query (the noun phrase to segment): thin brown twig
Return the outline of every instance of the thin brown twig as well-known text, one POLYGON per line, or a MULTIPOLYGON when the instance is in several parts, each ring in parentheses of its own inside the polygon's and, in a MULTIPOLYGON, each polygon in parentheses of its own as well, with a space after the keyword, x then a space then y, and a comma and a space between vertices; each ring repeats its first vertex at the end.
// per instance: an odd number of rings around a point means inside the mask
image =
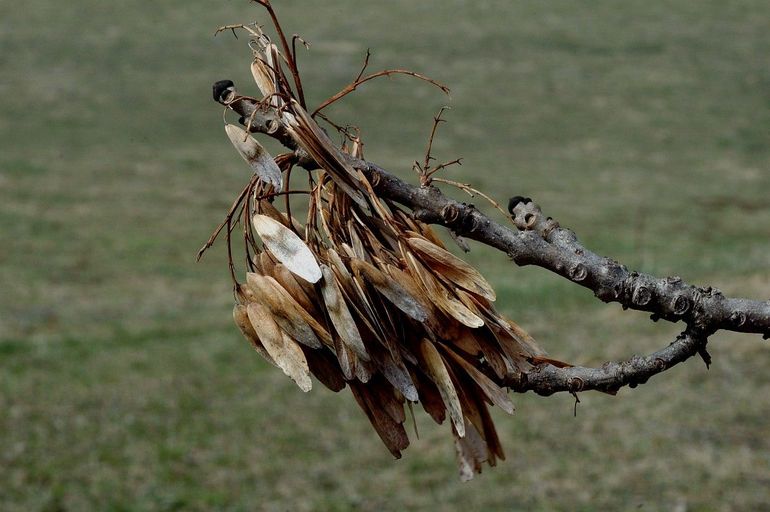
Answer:
POLYGON ((371 57, 371 52, 369 48, 367 48, 367 49, 363 65, 359 73, 356 77, 354 81, 355 82, 359 81, 363 75, 368 66, 370 57, 371 57))
POLYGON ((431 176, 437 172, 453 165, 458 165, 462 166, 462 157, 440 164, 425 173, 426 178, 430 180, 432 179, 431 176))
POLYGON ((432 154, 432 148, 437 129, 440 123, 446 121, 441 117, 445 110, 449 109, 449 106, 442 106, 439 112, 433 119, 433 123, 430 135, 428 141, 426 150, 424 163, 422 169, 424 173, 427 173, 430 165, 431 160, 433 160, 432 154))
POLYGON ((431 181, 438 182, 453 186, 465 192, 472 197, 479 195, 491 204, 495 208, 502 213, 504 217, 510 221, 515 227, 515 224, 508 213, 499 205, 499 203, 486 194, 472 187, 468 184, 441 178, 431 178, 431 181))
POLYGON ((402 74, 423 80, 439 88, 447 95, 450 93, 450 89, 446 86, 428 77, 412 71, 403 69, 388 69, 368 75, 362 78, 358 78, 349 84, 333 96, 323 102, 311 115, 312 118, 319 113, 319 112, 357 89, 357 87, 370 80, 384 76, 389 76, 395 74, 402 74))
POLYGON ((245 30, 255 37, 259 37, 259 34, 247 25, 243 24, 231 24, 218 27, 214 34, 214 38, 220 33, 225 31, 230 30, 235 38, 238 39, 237 33, 234 30, 239 29, 245 30))
POLYGON ((235 211, 249 192, 254 182, 255 176, 250 181, 241 192, 233 203, 222 223, 216 228, 208 240, 201 249, 197 253, 196 261, 200 261, 203 255, 213 244, 221 231, 230 221, 235 211))
POLYGON ((291 194, 289 189, 292 170, 294 165, 289 161, 286 171, 284 186, 284 194, 286 214, 288 219, 289 228, 293 231, 295 231, 292 216, 290 197, 291 194))
POLYGON ((232 232, 231 226, 232 222, 232 218, 228 217, 226 221, 227 225, 226 241, 228 258, 228 265, 231 277, 234 284, 237 284, 237 279, 235 273, 235 269, 232 254, 231 236, 232 232))
POLYGON ((300 41, 305 48, 309 50, 310 49, 310 45, 301 37, 297 34, 293 34, 292 39, 292 51, 293 57, 296 63, 297 58, 296 43, 298 41, 300 41))

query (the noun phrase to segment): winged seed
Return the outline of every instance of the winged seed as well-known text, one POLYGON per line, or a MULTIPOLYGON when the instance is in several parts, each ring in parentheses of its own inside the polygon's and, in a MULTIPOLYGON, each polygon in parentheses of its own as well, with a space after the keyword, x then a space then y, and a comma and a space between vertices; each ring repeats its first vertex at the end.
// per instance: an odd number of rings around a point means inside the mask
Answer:
POLYGON ((281 170, 267 151, 263 148, 259 142, 255 139, 245 130, 233 124, 225 124, 225 131, 234 146, 239 153, 249 164, 253 172, 265 182, 270 183, 278 191, 282 185, 282 177, 281 170))
POLYGON ((278 222, 267 216, 255 213, 252 224, 264 243, 273 255, 293 273, 311 283, 316 283, 321 279, 322 275, 319 265, 309 248, 295 233, 278 222))

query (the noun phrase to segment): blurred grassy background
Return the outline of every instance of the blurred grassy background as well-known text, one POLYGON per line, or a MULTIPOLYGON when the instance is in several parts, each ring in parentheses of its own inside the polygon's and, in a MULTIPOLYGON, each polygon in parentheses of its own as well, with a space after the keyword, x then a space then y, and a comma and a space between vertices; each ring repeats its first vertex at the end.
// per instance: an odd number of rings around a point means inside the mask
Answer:
MULTIPOLYGON (((419 414, 420 435, 400 461, 393 461, 346 391, 336 396, 318 386, 307 396, 250 350, 230 320, 232 301, 222 245, 216 246, 199 265, 193 257, 247 178, 247 169, 222 134, 220 109, 210 99, 211 82, 227 77, 251 91, 245 40, 212 36, 215 26, 267 17, 245 1, 73 2, 32 1, 0 4, 0 492, 1 510, 713 510, 770 510, 770 346, 756 337, 719 334, 709 346, 715 361, 709 372, 696 359, 617 397, 584 393, 574 419, 572 397, 517 396, 514 417, 495 416, 509 459, 467 485, 458 482, 448 425, 434 426, 419 414)), ((452 108, 435 144, 438 158, 464 157, 465 166, 449 169, 446 177, 467 180, 502 201, 515 193, 535 197, 547 213, 576 230, 589 247, 641 270, 719 287, 725 292, 756 298, 770 298, 770 30, 770 4, 762 0, 634 2, 403 0, 379 2, 275 0, 288 31, 301 33, 314 47, 300 58, 310 103, 318 103, 355 77, 368 46, 374 53, 371 69, 402 66, 426 73, 452 87, 452 108)), ((596 303, 590 293, 535 268, 514 268, 503 255, 476 246, 468 259, 481 266, 499 291, 499 307, 533 333, 553 356, 587 365, 651 350, 670 342, 678 327, 651 324, 645 316, 596 303)), ((432 116, 447 100, 424 84, 397 77, 368 85, 329 111, 340 122, 356 122, 364 129, 367 157, 411 179, 411 162, 421 157, 432 116)))

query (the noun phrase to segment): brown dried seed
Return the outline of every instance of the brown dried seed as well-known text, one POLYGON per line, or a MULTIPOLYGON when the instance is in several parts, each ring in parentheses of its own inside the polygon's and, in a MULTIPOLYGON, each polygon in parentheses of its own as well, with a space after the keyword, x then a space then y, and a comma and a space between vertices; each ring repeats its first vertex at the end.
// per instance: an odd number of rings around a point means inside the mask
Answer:
POLYGON ((329 347, 333 344, 330 334, 273 278, 252 273, 247 273, 247 283, 256 294, 261 304, 269 308, 275 321, 296 340, 312 348, 322 348, 322 344, 318 337, 329 347))
POLYGON ((252 345, 261 356, 272 365, 278 366, 266 350, 261 342, 249 320, 246 306, 239 304, 235 304, 233 311, 234 320, 243 335, 252 345))
POLYGON ((431 379, 436 385, 447 408, 453 424, 459 436, 464 438, 465 432, 465 426, 462 409, 460 403, 456 390, 441 356, 432 342, 423 339, 420 345, 420 351, 425 365, 425 369, 431 379))
POLYGON ((354 320, 348 308, 341 291, 338 286, 336 279, 331 269, 327 265, 322 265, 321 268, 323 279, 321 283, 321 290, 325 305, 331 321, 335 329, 344 343, 360 358, 364 360, 369 360, 369 356, 354 320))
POLYGON ((351 259, 350 264, 352 270, 359 278, 373 286, 379 292, 399 309, 412 318, 420 322, 427 321, 427 313, 422 307, 420 303, 413 297, 399 284, 371 264, 362 260, 356 259, 351 259))
POLYGON ((458 285, 491 301, 495 300, 496 296, 493 288, 476 268, 446 250, 423 238, 412 237, 407 240, 410 247, 416 251, 429 262, 431 267, 440 274, 458 285))
POLYGON ((269 355, 283 371, 288 376, 305 392, 309 391, 312 387, 307 361, 300 347, 295 343, 282 331, 274 320, 270 311, 264 306, 258 303, 253 303, 247 306, 247 312, 250 322, 269 355))
POLYGON ((514 408, 512 403, 503 389, 502 389, 489 378, 461 356, 448 347, 444 345, 443 350, 466 371, 469 376, 481 389, 488 398, 496 405, 509 414, 513 414, 514 408))

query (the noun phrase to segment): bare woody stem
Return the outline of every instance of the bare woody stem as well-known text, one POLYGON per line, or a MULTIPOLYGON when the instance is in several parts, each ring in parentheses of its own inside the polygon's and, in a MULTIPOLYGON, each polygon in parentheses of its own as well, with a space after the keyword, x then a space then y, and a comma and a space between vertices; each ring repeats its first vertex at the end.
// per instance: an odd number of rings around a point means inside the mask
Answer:
MULTIPOLYGON (((623 308, 649 312, 653 320, 681 321, 687 324, 683 334, 669 346, 646 357, 635 357, 627 361, 607 363, 600 368, 569 367, 560 369, 547 364, 539 365, 520 382, 508 383, 513 390, 549 394, 560 391, 578 392, 591 389, 613 392, 623 386, 643 383, 651 377, 697 354, 709 362, 705 348, 709 336, 718 330, 760 334, 770 339, 770 301, 726 297, 717 289, 693 286, 676 277, 661 278, 628 270, 624 265, 586 249, 572 231, 561 227, 552 219, 544 216, 537 205, 527 198, 512 198, 509 208, 518 232, 496 222, 469 204, 461 203, 446 196, 435 186, 413 186, 375 164, 363 160, 351 159, 351 164, 364 173, 378 195, 408 207, 420 221, 445 226, 457 234, 497 249, 507 254, 520 266, 535 265, 551 271, 574 283, 589 289, 602 301, 619 303, 623 308)), ((231 81, 220 81, 214 86, 214 98, 239 114, 243 120, 251 118, 251 131, 264 133, 276 139, 293 152, 298 165, 310 170, 317 167, 281 125, 278 113, 269 109, 255 112, 258 103, 255 99, 238 96, 231 81)))

